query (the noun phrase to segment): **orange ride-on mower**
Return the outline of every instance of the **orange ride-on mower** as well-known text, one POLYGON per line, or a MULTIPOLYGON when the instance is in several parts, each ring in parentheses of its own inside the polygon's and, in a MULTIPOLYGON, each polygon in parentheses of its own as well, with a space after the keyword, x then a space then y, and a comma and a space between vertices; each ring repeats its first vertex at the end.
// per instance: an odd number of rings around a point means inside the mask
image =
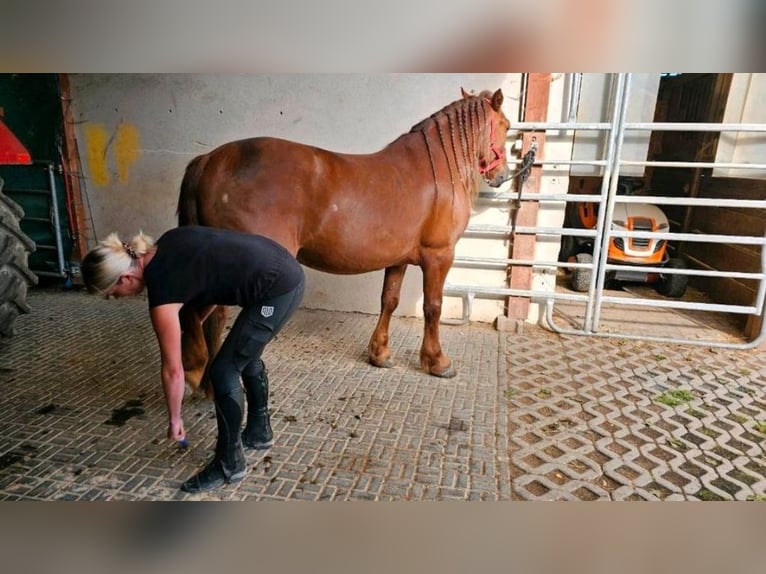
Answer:
MULTIPOLYGON (((679 298, 684 295, 688 282, 688 275, 645 272, 641 267, 661 267, 684 269, 686 265, 683 259, 669 257, 667 240, 650 238, 612 237, 608 246, 607 263, 633 267, 632 269, 607 271, 606 284, 611 285, 621 282, 642 282, 653 283, 658 292, 668 297, 679 298)), ((668 218, 657 206, 646 203, 616 203, 611 230, 624 231, 668 232, 669 228, 668 218)), ((593 238, 562 235, 558 260, 564 262, 593 263, 593 238)), ((564 226, 569 228, 596 229, 598 204, 587 202, 567 202, 564 226)), ((573 268, 571 275, 571 284, 574 291, 585 292, 590 286, 592 270, 587 268, 573 268)), ((634 193, 641 186, 634 181, 620 178, 617 192, 623 194, 634 193)))

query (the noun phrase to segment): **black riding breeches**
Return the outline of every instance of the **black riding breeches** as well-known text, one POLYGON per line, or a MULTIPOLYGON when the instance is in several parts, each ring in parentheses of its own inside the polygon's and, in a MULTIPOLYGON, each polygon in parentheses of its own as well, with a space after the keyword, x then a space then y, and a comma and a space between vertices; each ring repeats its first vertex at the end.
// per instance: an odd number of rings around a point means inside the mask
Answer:
POLYGON ((265 369, 261 357, 265 347, 288 321, 300 304, 304 291, 305 284, 303 280, 297 287, 286 293, 241 310, 231 329, 210 366, 209 374, 212 382, 217 411, 219 442, 234 444, 238 436, 244 410, 244 394, 239 376, 257 376, 265 369))

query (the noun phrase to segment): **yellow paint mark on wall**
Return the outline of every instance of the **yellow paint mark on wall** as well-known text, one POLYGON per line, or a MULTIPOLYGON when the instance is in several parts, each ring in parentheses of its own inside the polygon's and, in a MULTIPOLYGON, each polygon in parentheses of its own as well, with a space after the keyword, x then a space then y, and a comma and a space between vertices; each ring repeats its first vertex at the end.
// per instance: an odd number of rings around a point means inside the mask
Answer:
POLYGON ((102 124, 86 124, 84 127, 87 154, 92 180, 95 185, 104 186, 110 184, 110 175, 107 167, 106 152, 106 147, 108 143, 108 132, 102 124))
POLYGON ((135 163, 141 154, 139 131, 135 125, 126 123, 121 123, 118 128, 114 141, 114 154, 117 171, 117 175, 120 182, 127 183, 129 176, 129 170, 132 164, 135 163))

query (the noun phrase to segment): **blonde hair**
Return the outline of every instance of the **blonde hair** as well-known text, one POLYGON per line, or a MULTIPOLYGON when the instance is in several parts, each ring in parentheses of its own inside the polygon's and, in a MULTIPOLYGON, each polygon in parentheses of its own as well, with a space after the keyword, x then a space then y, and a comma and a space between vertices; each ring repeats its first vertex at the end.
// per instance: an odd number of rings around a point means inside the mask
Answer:
POLYGON ((153 239, 142 232, 138 232, 128 243, 121 241, 117 233, 112 233, 87 254, 81 264, 81 271, 84 284, 91 293, 99 293, 103 294, 114 285, 115 285, 121 276, 137 266, 136 260, 146 254, 154 245, 153 239))

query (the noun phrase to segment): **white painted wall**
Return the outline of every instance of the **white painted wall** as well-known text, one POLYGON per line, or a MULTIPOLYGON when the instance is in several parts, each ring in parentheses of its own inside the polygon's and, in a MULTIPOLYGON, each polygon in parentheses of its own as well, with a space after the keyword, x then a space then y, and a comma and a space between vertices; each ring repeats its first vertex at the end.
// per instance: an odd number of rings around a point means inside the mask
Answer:
MULTIPOLYGON (((190 75, 72 74, 71 79, 72 105, 84 175, 83 184, 97 239, 114 230, 127 237, 141 229, 156 236, 176 224, 175 212, 179 186, 186 164, 197 155, 232 140, 260 135, 278 136, 337 151, 360 154, 376 151, 440 108, 460 97, 460 90, 504 89, 504 112, 513 123, 518 116, 519 74, 403 74, 369 75, 346 74, 254 75, 190 75)), ((354 276, 335 276, 307 269, 306 307, 378 313, 383 271, 354 276)), ((398 315, 422 315, 421 274, 419 268, 410 267, 405 278, 398 315)), ((459 241, 457 253, 507 258, 507 247, 500 242, 459 241)), ((447 281, 471 283, 485 281, 502 286, 505 274, 453 269, 447 281)), ((491 322, 503 310, 500 302, 476 300, 472 320, 491 322)), ((476 214, 483 223, 507 222, 507 213, 493 208, 476 214)), ((442 316, 459 318, 463 307, 458 299, 446 299, 442 316)))
MULTIPOLYGON (((766 123, 766 73, 736 73, 733 77, 724 117, 722 123, 766 123)), ((730 132, 722 132, 719 140, 715 162, 738 163, 751 163, 762 164, 766 163, 766 133, 730 132)), ((734 177, 758 179, 766 179, 766 170, 746 169, 718 169, 713 170, 713 177, 734 177)))

